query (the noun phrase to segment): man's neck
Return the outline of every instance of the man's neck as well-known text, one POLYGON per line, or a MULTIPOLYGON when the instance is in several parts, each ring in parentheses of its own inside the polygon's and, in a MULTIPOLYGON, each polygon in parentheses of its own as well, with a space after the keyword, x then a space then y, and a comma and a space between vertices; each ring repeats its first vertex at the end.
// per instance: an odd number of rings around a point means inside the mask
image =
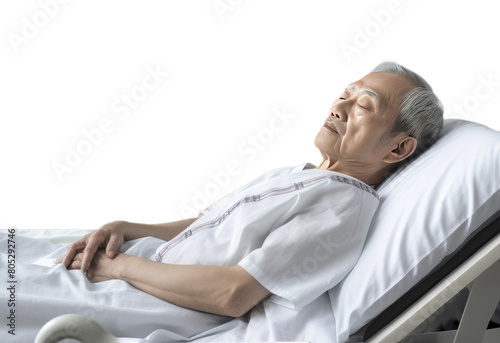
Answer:
POLYGON ((320 165, 319 163, 318 169, 328 170, 338 172, 355 178, 375 188, 379 183, 383 181, 385 175, 389 168, 388 166, 382 165, 346 165, 337 161, 332 163, 332 162, 326 159, 320 165))

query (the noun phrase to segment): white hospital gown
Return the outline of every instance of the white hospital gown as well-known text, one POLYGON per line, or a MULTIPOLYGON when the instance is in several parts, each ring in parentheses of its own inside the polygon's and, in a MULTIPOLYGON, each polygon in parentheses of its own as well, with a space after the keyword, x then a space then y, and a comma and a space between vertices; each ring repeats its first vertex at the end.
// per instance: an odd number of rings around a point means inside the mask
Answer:
POLYGON ((156 261, 178 264, 240 265, 273 294, 273 301, 292 308, 304 306, 341 281, 357 262, 363 246, 371 219, 378 205, 378 196, 372 188, 356 179, 339 173, 311 168, 310 163, 302 166, 281 168, 267 173, 203 211, 205 215, 190 226, 174 239, 157 249, 156 261))
POLYGON ((137 290, 124 281, 116 280, 92 284, 78 271, 67 271, 61 266, 44 267, 33 264, 45 264, 61 254, 67 247, 51 250, 41 258, 39 253, 24 264, 20 260, 18 265, 30 275, 19 290, 26 302, 19 301, 25 315, 33 320, 39 315, 27 315, 27 310, 35 313, 45 307, 45 313, 29 329, 27 324, 23 331, 31 336, 38 325, 52 315, 63 313, 75 313, 71 309, 91 308, 92 301, 97 300, 99 305, 94 318, 115 335, 121 337, 146 337, 145 331, 151 334, 140 342, 227 341, 256 339, 263 340, 290 340, 307 339, 316 324, 331 326, 334 337, 333 322, 327 291, 341 281, 355 264, 361 252, 371 219, 378 205, 378 196, 372 188, 354 178, 334 172, 314 169, 308 164, 297 167, 286 167, 268 172, 242 188, 230 194, 204 211, 204 215, 176 237, 167 243, 150 237, 126 243, 121 251, 167 263, 184 264, 220 265, 230 266, 239 264, 273 294, 246 315, 235 319, 181 308, 137 290), (304 323, 304 316, 311 317, 319 311, 325 314, 312 323, 304 323))

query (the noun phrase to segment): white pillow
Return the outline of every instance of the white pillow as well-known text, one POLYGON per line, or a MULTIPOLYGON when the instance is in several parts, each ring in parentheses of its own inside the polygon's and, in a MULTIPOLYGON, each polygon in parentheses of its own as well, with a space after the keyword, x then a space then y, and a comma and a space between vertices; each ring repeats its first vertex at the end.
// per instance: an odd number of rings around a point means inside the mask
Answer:
POLYGON ((394 174, 379 187, 378 192, 381 198, 380 206, 373 219, 363 251, 357 264, 347 277, 336 287, 328 292, 336 322, 338 342, 342 342, 395 301, 432 270, 447 255, 451 253, 484 221, 500 209, 500 133, 480 124, 456 119, 446 119, 442 137, 427 151, 406 167, 394 174))

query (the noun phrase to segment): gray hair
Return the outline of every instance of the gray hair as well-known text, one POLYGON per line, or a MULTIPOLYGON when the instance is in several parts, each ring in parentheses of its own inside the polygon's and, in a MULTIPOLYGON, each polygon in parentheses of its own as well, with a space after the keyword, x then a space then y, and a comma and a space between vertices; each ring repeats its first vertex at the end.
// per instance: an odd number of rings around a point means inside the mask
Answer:
POLYGON ((374 72, 385 72, 400 75, 412 81, 416 86, 406 93, 402 98, 400 103, 399 114, 391 131, 390 129, 385 139, 391 139, 399 133, 404 132, 417 140, 417 147, 410 160, 413 160, 430 147, 440 136, 443 125, 443 108, 442 104, 433 91, 431 86, 418 74, 394 62, 382 62, 371 71, 374 72))

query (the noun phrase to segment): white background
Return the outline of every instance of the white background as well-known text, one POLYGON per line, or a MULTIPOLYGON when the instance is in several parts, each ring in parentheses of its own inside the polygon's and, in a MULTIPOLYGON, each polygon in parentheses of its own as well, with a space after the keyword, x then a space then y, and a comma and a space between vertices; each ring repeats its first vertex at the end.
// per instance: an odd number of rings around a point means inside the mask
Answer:
POLYGON ((455 116, 478 122, 500 131, 500 82, 498 37, 500 22, 492 1, 266 1, 262 0, 144 1, 3 1, 0 5, 2 40, 0 44, 0 199, 0 228, 15 226, 19 229, 96 229, 106 222, 119 219, 147 223, 167 222, 194 214, 204 202, 210 203, 271 169, 310 162, 317 164, 322 160, 314 145, 314 138, 324 122, 331 104, 347 84, 361 78, 381 61, 394 60, 419 73, 429 81, 445 106, 447 117, 455 116), (68 149, 77 149, 78 145, 92 148, 75 166, 58 177, 53 164, 66 165, 68 149), (150 68, 168 72, 155 89, 143 92, 140 88, 150 68), (90 146, 83 133, 98 129, 102 119, 111 123, 113 130, 90 146), (126 95, 139 99, 126 117, 112 108, 126 95), (221 177, 228 163, 239 166, 228 178, 221 177), (480 81, 489 79, 494 84, 488 89, 480 81), (294 116, 280 122, 278 113, 294 116), (213 179, 214 174, 219 175, 219 185, 213 179), (350 46, 350 54, 341 49, 350 46))

